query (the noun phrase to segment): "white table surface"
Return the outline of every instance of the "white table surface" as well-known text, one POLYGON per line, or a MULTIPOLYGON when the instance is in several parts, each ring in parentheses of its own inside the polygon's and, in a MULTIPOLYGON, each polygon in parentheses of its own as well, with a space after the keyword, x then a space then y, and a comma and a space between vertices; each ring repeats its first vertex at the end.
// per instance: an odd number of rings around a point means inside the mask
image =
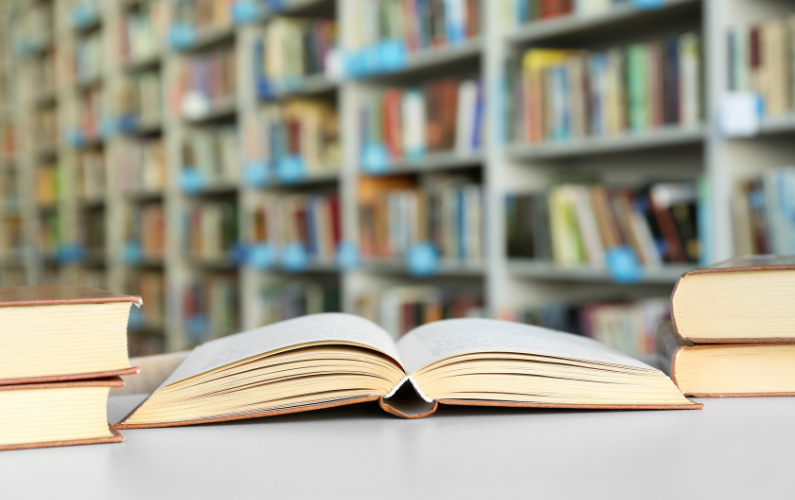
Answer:
MULTIPOLYGON (((236 423, 124 431, 125 443, 0 452, 0 499, 205 499, 270 499, 499 498, 680 498, 795 499, 795 398, 757 398, 753 399, 704 399, 703 411, 566 411, 444 407, 432 417, 411 421, 389 416, 374 403, 236 423)), ((109 420, 116 422, 142 400, 143 396, 118 396, 109 401, 109 420)))

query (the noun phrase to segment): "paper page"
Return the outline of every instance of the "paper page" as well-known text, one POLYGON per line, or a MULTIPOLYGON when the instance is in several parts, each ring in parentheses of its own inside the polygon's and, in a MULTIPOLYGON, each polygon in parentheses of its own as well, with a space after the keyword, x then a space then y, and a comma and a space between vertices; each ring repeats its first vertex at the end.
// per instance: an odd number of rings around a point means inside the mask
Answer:
POLYGON ((572 359, 616 364, 648 369, 653 368, 635 359, 620 353, 596 341, 586 337, 513 322, 487 319, 454 319, 431 323, 417 328, 399 340, 397 346, 407 372, 411 374, 431 362, 454 355, 481 352, 516 352, 572 359))
POLYGON ((319 342, 347 342, 368 346, 389 356, 400 365, 401 361, 395 344, 390 335, 379 326, 366 319, 353 315, 337 313, 324 313, 305 316, 208 342, 196 348, 177 369, 158 389, 173 383, 225 365, 258 355, 296 345, 319 342))

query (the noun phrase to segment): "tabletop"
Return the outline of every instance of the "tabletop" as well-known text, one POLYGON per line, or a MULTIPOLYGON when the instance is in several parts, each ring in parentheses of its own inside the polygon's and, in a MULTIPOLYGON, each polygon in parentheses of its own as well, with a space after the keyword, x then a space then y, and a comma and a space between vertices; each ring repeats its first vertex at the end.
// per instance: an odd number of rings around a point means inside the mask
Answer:
MULTIPOLYGON (((700 399, 705 405, 702 411, 581 411, 448 407, 425 419, 405 420, 386 414, 374 403, 231 423, 123 431, 125 443, 0 452, 0 498, 17 500, 26 498, 91 499, 175 499, 322 498, 326 499, 391 498, 666 498, 795 498, 795 398, 700 399)), ((141 395, 110 397, 109 421, 117 422, 145 397, 141 395)))

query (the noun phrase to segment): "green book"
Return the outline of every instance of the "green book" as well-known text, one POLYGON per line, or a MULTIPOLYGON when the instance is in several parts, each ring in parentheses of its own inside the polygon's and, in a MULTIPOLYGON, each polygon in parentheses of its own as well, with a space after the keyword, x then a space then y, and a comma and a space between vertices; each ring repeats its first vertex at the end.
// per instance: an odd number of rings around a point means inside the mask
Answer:
POLYGON ((646 47, 642 44, 634 44, 628 47, 626 54, 626 60, 629 126, 631 131, 642 131, 646 129, 649 122, 647 69, 646 47))

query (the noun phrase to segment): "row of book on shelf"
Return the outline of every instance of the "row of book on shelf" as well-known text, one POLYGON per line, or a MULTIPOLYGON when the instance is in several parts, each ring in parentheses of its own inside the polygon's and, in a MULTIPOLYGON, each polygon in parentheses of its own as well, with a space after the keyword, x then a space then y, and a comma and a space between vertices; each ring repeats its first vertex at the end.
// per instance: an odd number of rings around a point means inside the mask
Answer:
POLYGON ((508 63, 509 81, 508 103, 506 109, 508 113, 509 137, 517 143, 540 143, 546 141, 560 141, 588 137, 602 137, 625 133, 639 133, 667 126, 694 127, 702 120, 702 69, 700 36, 694 32, 667 36, 661 40, 595 51, 531 48, 508 63))
POLYGON ((364 48, 377 46, 384 41, 399 41, 407 53, 458 44, 468 39, 476 38, 481 33, 482 9, 486 3, 479 0, 365 0, 355 13, 356 19, 352 25, 355 30, 351 37, 354 48, 364 48))
POLYGON ((359 131, 362 148, 361 163, 365 171, 380 173, 388 168, 390 162, 416 159, 427 153, 444 152, 471 153, 480 149, 483 142, 483 87, 478 79, 463 79, 445 78, 424 83, 421 87, 403 88, 392 88, 364 97, 360 108, 359 131))
POLYGON ((733 27, 729 32, 727 42, 729 90, 741 92, 755 92, 761 99, 763 113, 770 115, 780 115, 795 110, 795 81, 793 77, 795 50, 795 14, 757 24, 733 27))
POLYGON ((625 0, 502 0, 503 15, 508 25, 519 26, 526 23, 536 21, 543 21, 569 15, 583 17, 604 13, 617 6, 629 3, 625 0))
POLYGON ((484 201, 480 184, 465 176, 445 175, 440 174, 425 177, 419 183, 409 176, 375 177, 366 177, 360 180, 358 190, 359 216, 359 229, 362 258, 401 259, 406 257, 413 247, 427 242, 433 244, 439 258, 477 263, 484 257, 483 241, 484 201))
POLYGON ((168 15, 168 4, 160 0, 138 1, 135 7, 125 13, 124 20, 121 27, 120 46, 122 60, 128 63, 134 63, 157 55, 160 51, 162 42, 165 38, 169 22, 168 15))
POLYGON ((650 267, 658 267, 665 263, 698 263, 701 257, 701 236, 705 229, 700 227, 699 214, 699 196, 705 196, 706 185, 700 189, 695 182, 658 182, 639 188, 563 183, 543 192, 513 194, 506 197, 506 223, 507 249, 509 257, 524 258, 553 262, 565 266, 580 265, 605 268, 610 249, 621 247, 630 248, 639 264, 650 267))
POLYGON ((175 86, 170 92, 174 99, 170 105, 172 110, 177 111, 187 118, 192 119, 200 118, 209 113, 214 105, 229 102, 236 95, 236 74, 234 45, 226 45, 215 49, 178 60, 175 79, 175 86))

